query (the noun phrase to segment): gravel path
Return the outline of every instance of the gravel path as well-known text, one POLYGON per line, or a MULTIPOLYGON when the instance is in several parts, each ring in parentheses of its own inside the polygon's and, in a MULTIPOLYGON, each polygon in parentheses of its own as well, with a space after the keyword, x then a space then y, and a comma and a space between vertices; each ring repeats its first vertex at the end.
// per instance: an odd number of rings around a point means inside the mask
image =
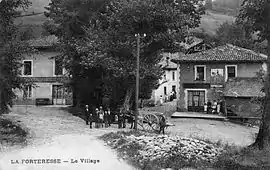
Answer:
POLYGON ((117 131, 116 127, 105 129, 89 129, 89 128, 82 119, 75 117, 68 113, 58 108, 38 108, 34 107, 28 108, 28 113, 26 113, 24 107, 15 107, 12 113, 5 116, 8 118, 19 121, 26 128, 30 130, 29 145, 25 148, 21 148, 17 147, 2 149, 2 153, 0 153, 0 170, 34 170, 38 169, 45 170, 72 170, 76 169, 81 170, 87 170, 91 169, 96 170, 116 169, 122 170, 128 170, 135 169, 122 160, 118 159, 115 152, 105 145, 103 141, 97 139, 97 137, 103 134, 115 131, 117 131), (59 159, 61 160, 55 160, 56 162, 60 161, 62 163, 53 163, 49 160, 49 163, 42 159, 59 159), (41 159, 34 162, 30 162, 30 159, 41 159))
MULTIPOLYGON (((192 118, 186 119, 182 118, 174 119, 169 118, 170 122, 176 125, 173 127, 169 127, 166 131, 171 134, 186 137, 192 137, 196 138, 209 140, 213 142, 220 142, 224 144, 234 145, 239 146, 246 146, 252 144, 254 141, 259 129, 258 127, 249 127, 228 122, 220 121, 209 120, 197 119, 190 119, 192 118)), ((167 116, 169 116, 176 111, 176 99, 172 102, 168 102, 163 104, 163 106, 150 107, 148 108, 146 107, 141 110, 146 111, 163 112, 161 113, 167 112, 167 116)))
POLYGON ((221 142, 222 144, 226 144, 238 146, 242 147, 247 146, 253 143, 258 132, 259 128, 257 127, 250 127, 229 122, 209 120, 199 119, 184 119, 180 118, 182 119, 170 119, 170 123, 171 122, 176 125, 172 127, 168 127, 167 132, 171 133, 169 134, 177 135, 185 137, 189 137, 201 139, 209 140, 213 142, 221 142))

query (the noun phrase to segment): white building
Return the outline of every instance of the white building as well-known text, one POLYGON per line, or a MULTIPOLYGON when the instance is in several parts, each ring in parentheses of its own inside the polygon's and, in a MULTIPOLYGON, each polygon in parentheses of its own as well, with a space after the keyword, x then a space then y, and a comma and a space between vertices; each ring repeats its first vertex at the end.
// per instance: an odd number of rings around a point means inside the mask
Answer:
POLYGON ((166 52, 162 54, 164 55, 163 56, 162 59, 160 63, 162 66, 164 70, 164 74, 162 78, 159 82, 160 86, 155 90, 153 90, 151 100, 155 102, 155 104, 158 104, 160 100, 160 96, 162 96, 163 101, 165 101, 166 96, 169 97, 171 92, 175 92, 175 94, 178 94, 178 79, 177 64, 176 64, 170 61, 175 57, 178 56, 178 53, 174 53, 174 54, 166 52))

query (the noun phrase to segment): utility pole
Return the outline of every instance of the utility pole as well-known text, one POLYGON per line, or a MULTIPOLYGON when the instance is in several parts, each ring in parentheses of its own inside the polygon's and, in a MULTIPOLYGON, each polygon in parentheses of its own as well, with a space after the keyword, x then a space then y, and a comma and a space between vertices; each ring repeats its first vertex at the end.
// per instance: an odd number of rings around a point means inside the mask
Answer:
POLYGON ((136 77, 136 97, 135 101, 136 99, 135 114, 135 120, 134 127, 136 131, 137 129, 138 120, 139 110, 138 111, 139 104, 139 77, 140 79, 139 73, 139 69, 140 63, 139 65, 140 57, 140 38, 143 38, 147 35, 145 34, 144 33, 142 37, 139 33, 134 35, 137 37, 137 62, 136 77))

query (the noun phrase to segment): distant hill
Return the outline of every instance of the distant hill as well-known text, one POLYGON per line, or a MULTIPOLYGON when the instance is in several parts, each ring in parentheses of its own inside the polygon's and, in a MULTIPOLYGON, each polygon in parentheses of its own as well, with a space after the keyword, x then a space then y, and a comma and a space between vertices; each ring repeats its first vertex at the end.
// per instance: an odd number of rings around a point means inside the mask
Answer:
MULTIPOLYGON (((30 14, 34 12, 34 13, 38 13, 43 12, 45 11, 44 7, 48 6, 50 2, 50 0, 31 0, 32 4, 27 10, 26 12, 23 12, 23 14, 30 14)), ((29 16, 15 19, 18 24, 20 23, 25 25, 30 24, 37 24, 39 25, 43 23, 46 19, 47 18, 43 15, 45 14, 38 14, 40 15, 29 16)))
MULTIPOLYGON (((205 15, 202 16, 201 23, 200 27, 195 29, 195 31, 202 31, 209 34, 210 35, 214 35, 219 25, 227 21, 228 22, 232 22, 234 19, 234 17, 230 15, 215 11, 211 10, 207 10, 205 15)), ((24 17, 16 19, 16 22, 25 25, 26 28, 28 24, 29 25, 35 25, 34 28, 35 28, 34 33, 34 37, 38 37, 42 35, 41 34, 42 30, 43 30, 41 25, 46 21, 46 18, 43 13, 38 15, 24 17)), ((47 6, 50 2, 50 0, 31 0, 32 2, 32 6, 24 13, 36 13, 43 12, 45 11, 44 7, 47 6)), ((230 1, 232 4, 235 0, 215 0, 223 3, 228 2, 230 1)))
POLYGON ((199 27, 195 29, 195 31, 204 32, 210 35, 215 35, 217 29, 222 23, 227 22, 232 23, 235 19, 235 17, 228 15, 222 14, 215 12, 207 10, 205 15, 203 15, 201 19, 201 23, 199 27))

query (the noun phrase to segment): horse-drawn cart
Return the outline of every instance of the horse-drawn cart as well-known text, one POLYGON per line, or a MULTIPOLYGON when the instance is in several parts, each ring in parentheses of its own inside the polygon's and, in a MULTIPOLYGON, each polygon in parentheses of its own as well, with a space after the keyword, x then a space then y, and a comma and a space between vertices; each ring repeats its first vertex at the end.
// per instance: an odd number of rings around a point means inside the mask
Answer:
MULTIPOLYGON (((156 132, 160 130, 161 120, 162 122, 162 116, 164 116, 164 114, 159 112, 151 112, 153 113, 145 112, 140 112, 140 114, 138 116, 138 126, 139 126, 143 129, 141 130, 150 131, 154 131, 156 132)), ((165 124, 166 127, 173 126, 175 125, 167 121, 166 119, 165 124)))

